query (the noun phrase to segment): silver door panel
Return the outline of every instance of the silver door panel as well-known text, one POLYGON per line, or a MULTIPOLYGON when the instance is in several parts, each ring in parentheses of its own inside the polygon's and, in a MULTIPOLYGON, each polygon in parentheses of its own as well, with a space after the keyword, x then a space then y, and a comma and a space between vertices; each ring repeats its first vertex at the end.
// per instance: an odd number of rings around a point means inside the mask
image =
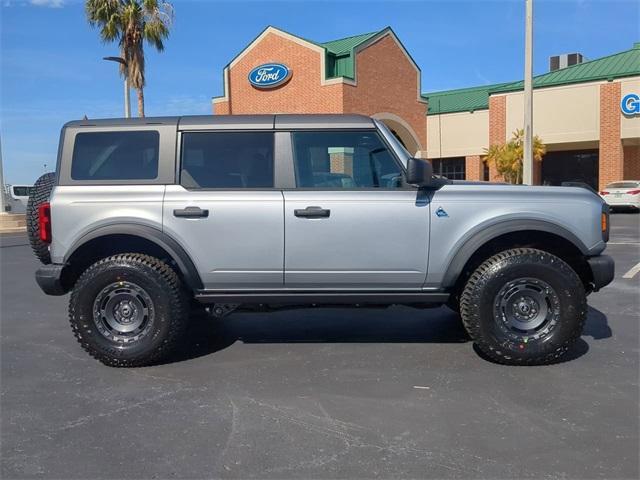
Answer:
POLYGON ((284 192, 285 202, 285 284, 286 288, 391 289, 419 289, 425 281, 429 241, 429 206, 425 203, 416 205, 416 190, 368 191, 338 191, 299 190, 284 192), (330 210, 329 218, 299 218, 294 215, 295 210, 304 209, 311 206, 315 206, 330 210))
POLYGON ((281 288, 283 284, 284 242, 283 200, 282 193, 276 190, 188 190, 178 185, 170 185, 166 191, 163 216, 165 232, 177 240, 186 250, 199 272, 206 289, 223 289, 281 288), (186 208, 190 206, 208 210, 210 214, 205 218, 181 218, 174 216, 174 210, 186 208))

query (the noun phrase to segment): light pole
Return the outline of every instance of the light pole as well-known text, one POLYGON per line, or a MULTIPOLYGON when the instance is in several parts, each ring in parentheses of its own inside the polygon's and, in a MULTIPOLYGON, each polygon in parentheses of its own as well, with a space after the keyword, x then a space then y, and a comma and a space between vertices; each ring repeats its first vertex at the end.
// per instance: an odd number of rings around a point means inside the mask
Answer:
MULTIPOLYGON (((128 77, 125 73, 124 78, 124 104, 125 118, 131 118, 130 99, 130 91, 128 77)), ((113 61, 121 64, 126 72, 127 67, 127 63, 123 58, 119 57, 114 57, 103 57, 103 59, 109 61, 113 61)))
POLYGON ((2 164, 2 160, 1 143, 0 145, 0 213, 5 213, 5 189, 3 175, 2 164))
POLYGON ((533 25, 533 0, 525 0, 526 19, 525 22, 525 56, 524 89, 524 137, 523 160, 523 183, 529 185, 533 184, 533 135, 532 128, 533 116, 532 67, 533 45, 532 37, 533 25))

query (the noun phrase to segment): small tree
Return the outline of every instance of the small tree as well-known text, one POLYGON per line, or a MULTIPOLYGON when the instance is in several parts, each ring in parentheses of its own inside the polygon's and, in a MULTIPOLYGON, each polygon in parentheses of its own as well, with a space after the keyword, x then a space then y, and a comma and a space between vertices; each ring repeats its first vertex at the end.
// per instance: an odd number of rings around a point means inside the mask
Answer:
MULTIPOLYGON (((489 165, 493 164, 497 170, 498 174, 502 176, 507 183, 518 184, 522 183, 523 160, 524 148, 524 131, 521 129, 514 131, 511 140, 505 144, 493 145, 485 150, 484 161, 489 165)), ((534 161, 541 161, 546 151, 546 147, 540 138, 536 135, 533 142, 533 155, 534 161)))
POLYGON ((145 62, 143 43, 147 42, 161 52, 164 48, 163 40, 168 37, 173 18, 173 7, 169 2, 158 0, 86 0, 85 7, 86 14, 90 25, 100 27, 100 38, 105 42, 118 41, 121 52, 121 56, 126 62, 126 67, 122 65, 120 71, 124 78, 128 78, 130 85, 137 90, 138 98, 138 113, 140 117, 144 117, 145 62))

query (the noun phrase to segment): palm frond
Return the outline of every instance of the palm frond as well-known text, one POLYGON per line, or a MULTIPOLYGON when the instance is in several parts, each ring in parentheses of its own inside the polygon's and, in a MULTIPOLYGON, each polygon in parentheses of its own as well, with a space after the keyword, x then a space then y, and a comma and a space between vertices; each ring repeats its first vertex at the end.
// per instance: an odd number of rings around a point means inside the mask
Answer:
POLYGON ((119 73, 128 78, 130 85, 138 90, 139 104, 139 111, 142 117, 144 113, 144 96, 142 90, 145 85, 145 72, 144 41, 160 51, 164 49, 163 41, 169 36, 174 16, 173 6, 169 2, 156 0, 85 0, 85 13, 90 26, 100 28, 100 39, 106 43, 117 41, 120 47, 121 55, 127 66, 121 65, 119 73))

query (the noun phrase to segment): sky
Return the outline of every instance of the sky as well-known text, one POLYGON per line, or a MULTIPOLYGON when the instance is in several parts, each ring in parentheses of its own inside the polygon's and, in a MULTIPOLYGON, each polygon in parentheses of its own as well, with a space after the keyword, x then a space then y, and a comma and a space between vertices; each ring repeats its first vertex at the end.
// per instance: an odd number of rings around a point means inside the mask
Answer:
MULTIPOLYGON (((270 0, 236 1, 173 0, 175 16, 171 35, 162 54, 146 48, 146 73, 145 106, 147 116, 201 114, 211 114, 211 97, 222 94, 222 69, 269 24, 300 36, 320 42, 378 30, 390 25, 422 70, 422 91, 427 92, 523 79, 524 0, 374 1, 274 1, 270 0)), ((88 25, 84 12, 84 2, 77 0, 0 0, 0 133, 5 184, 31 184, 42 172, 54 170, 60 129, 66 121, 83 118, 123 117, 123 86, 115 63, 103 61, 101 57, 119 54, 117 44, 102 44, 97 31, 88 25)), ((630 49, 640 38, 640 2, 633 0, 534 0, 534 75, 548 70, 548 56, 578 51, 591 59, 630 49)), ((132 111, 136 111, 135 94, 132 90, 132 111)))

